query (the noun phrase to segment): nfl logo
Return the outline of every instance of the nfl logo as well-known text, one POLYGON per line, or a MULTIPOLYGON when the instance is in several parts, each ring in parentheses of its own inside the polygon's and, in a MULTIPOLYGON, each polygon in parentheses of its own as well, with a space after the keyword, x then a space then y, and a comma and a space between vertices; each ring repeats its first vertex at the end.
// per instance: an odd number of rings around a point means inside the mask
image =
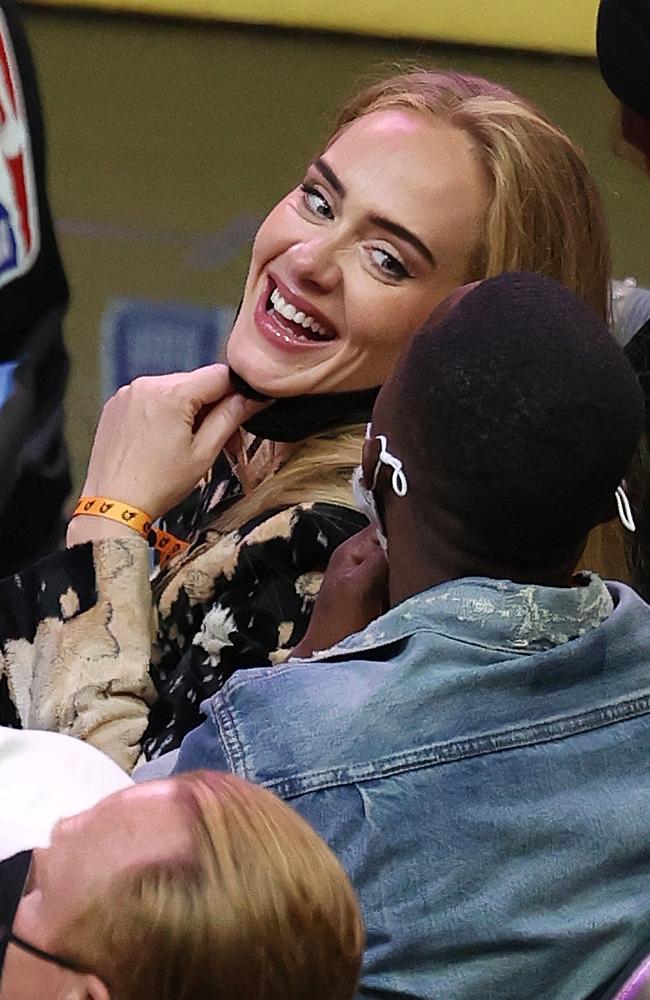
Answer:
POLYGON ((38 254, 39 244, 38 206, 29 132, 20 81, 8 27, 4 15, 0 10, 0 288, 29 270, 38 254))

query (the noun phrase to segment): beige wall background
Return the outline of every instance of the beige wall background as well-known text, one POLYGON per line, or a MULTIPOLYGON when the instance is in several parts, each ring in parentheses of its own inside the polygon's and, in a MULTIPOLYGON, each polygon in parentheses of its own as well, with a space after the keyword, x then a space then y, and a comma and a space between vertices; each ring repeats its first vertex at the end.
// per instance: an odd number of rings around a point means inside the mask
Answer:
POLYGON ((110 300, 122 296, 212 305, 237 303, 247 263, 246 228, 299 180, 304 164, 320 145, 338 102, 378 66, 407 61, 431 62, 489 75, 533 98, 584 147, 603 193, 612 230, 617 275, 632 274, 650 285, 650 182, 630 163, 616 158, 610 147, 616 107, 591 60, 338 35, 126 16, 111 16, 47 9, 28 9, 27 26, 37 63, 48 125, 50 190, 73 297, 66 328, 73 369, 68 399, 69 438, 79 484, 101 402, 98 360, 100 319, 110 300))
POLYGON ((484 45, 592 55, 594 51, 594 29, 598 0, 545 0, 543 4, 529 0, 446 0, 403 0, 399 4, 392 0, 313 0, 308 3, 301 0, 38 0, 43 4, 56 7, 74 7, 154 13, 186 18, 215 19, 246 23, 350 32, 388 37, 427 38, 465 44, 484 45))

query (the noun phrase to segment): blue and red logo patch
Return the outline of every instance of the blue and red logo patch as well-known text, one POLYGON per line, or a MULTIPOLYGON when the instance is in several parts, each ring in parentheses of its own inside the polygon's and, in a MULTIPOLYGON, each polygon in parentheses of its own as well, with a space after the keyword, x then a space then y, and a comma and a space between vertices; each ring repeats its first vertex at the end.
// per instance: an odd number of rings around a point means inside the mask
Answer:
POLYGON ((19 75, 10 35, 4 15, 0 11, 0 288, 30 270, 39 251, 40 241, 37 194, 29 131, 19 75))

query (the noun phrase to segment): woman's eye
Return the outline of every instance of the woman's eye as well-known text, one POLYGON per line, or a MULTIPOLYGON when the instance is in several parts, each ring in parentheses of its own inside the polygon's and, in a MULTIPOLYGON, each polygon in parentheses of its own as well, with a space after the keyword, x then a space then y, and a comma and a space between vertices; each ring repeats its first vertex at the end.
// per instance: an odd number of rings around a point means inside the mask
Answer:
POLYGON ((300 185, 302 193, 303 202, 309 211, 313 214, 323 218, 329 219, 333 219, 333 213, 330 205, 327 199, 318 189, 304 183, 300 185))
POLYGON ((395 257, 381 248, 375 247, 370 252, 370 256, 374 264, 383 272, 392 277, 401 279, 410 277, 409 273, 401 262, 395 257))

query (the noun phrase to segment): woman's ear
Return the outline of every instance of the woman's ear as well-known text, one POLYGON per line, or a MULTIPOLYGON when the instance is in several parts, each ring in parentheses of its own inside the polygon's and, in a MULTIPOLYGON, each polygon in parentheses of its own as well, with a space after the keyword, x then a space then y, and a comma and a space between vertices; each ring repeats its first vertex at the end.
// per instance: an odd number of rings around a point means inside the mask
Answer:
POLYGON ((71 980, 68 981, 57 996, 57 1000, 111 1000, 110 992, 103 982, 96 976, 92 974, 77 973, 73 973, 71 980))
POLYGON ((110 993, 108 989, 100 979, 94 975, 83 975, 83 987, 85 991, 82 995, 82 1000, 111 1000, 110 993))

